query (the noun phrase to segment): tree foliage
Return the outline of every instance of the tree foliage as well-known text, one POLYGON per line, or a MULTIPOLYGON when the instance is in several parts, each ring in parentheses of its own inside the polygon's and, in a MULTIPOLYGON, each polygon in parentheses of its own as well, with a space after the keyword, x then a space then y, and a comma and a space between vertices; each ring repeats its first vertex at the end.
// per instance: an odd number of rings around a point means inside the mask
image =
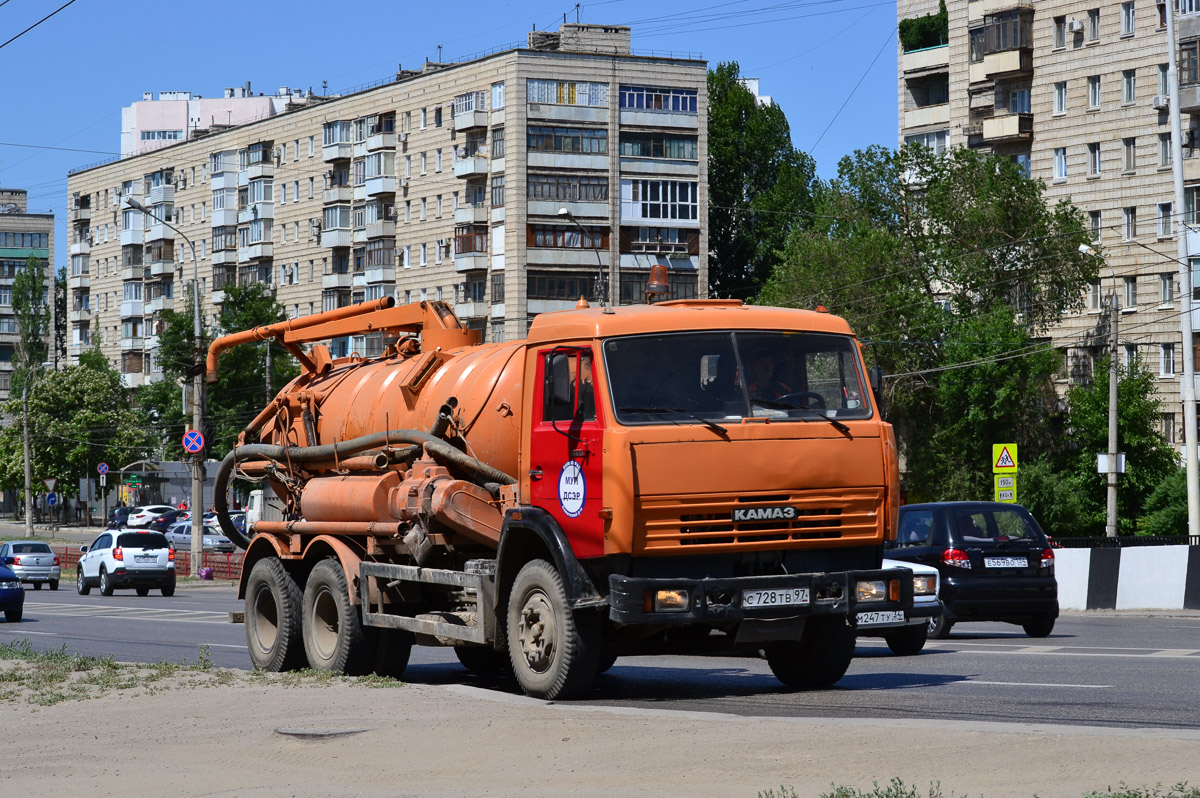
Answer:
POLYGON ((1143 510, 1143 516, 1139 521, 1137 531, 1138 535, 1159 536, 1184 536, 1188 534, 1188 518, 1186 470, 1177 468, 1166 477, 1147 497, 1143 510))
POLYGON ((13 393, 18 393, 31 373, 40 370, 47 357, 47 338, 49 334, 50 313, 47 301, 46 270, 45 263, 35 256, 29 256, 24 266, 17 271, 12 284, 12 303, 18 335, 16 359, 12 382, 13 393))
POLYGON ((899 23, 898 30, 900 41, 905 52, 933 47, 948 43, 949 26, 947 9, 944 0, 940 0, 938 13, 919 17, 902 19, 899 23))
POLYGON ((66 360, 68 292, 68 281, 65 267, 60 267, 55 276, 54 287, 54 318, 53 349, 51 359, 57 369, 57 363, 66 360))
POLYGON ((810 210, 810 187, 815 175, 815 162, 793 146, 785 113, 776 104, 761 105, 740 80, 738 63, 721 63, 708 74, 709 117, 708 121, 709 261, 709 289, 712 296, 746 298, 754 296, 769 276, 790 231, 800 223, 802 214, 810 210))
POLYGON ((1086 284, 1096 275, 1097 259, 1080 253, 1077 246, 1091 240, 1082 213, 1066 202, 1047 207, 1042 183, 1027 179, 1009 159, 958 148, 939 156, 915 144, 896 152, 876 147, 842 159, 836 179, 815 185, 811 223, 792 232, 780 263, 762 294, 763 302, 811 309, 822 304, 847 319, 887 375, 882 403, 885 417, 895 425, 904 455, 910 497, 932 499, 990 498, 992 492, 989 460, 992 442, 1018 442, 1024 459, 1030 461, 1049 451, 1055 438, 1046 431, 1056 420, 1052 379, 1058 358, 1039 336, 1065 312, 1081 308, 1086 284))

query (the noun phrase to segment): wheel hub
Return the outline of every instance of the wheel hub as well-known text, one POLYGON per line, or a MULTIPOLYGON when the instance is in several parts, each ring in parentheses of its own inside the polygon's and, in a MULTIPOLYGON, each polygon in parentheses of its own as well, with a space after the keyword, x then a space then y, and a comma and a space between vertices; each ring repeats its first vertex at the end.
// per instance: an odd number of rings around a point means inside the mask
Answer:
POLYGON ((529 595, 521 609, 518 636, 522 654, 530 668, 539 673, 548 670, 556 652, 557 629, 554 612, 547 596, 539 591, 529 595))

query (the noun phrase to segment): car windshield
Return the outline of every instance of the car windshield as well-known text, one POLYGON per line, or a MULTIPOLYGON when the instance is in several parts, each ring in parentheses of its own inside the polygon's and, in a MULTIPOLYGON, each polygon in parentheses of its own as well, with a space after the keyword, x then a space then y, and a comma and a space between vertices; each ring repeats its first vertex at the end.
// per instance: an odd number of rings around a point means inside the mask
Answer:
POLYGON ((1027 513, 1015 508, 968 508, 954 511, 954 525, 956 538, 963 543, 979 544, 988 543, 1004 543, 1010 541, 1027 541, 1045 545, 1044 535, 1027 513))
POLYGON ((118 536, 117 546, 123 548, 162 549, 169 548, 168 542, 164 535, 157 533, 125 533, 118 536))
POLYGON ((617 420, 623 424, 698 423, 754 417, 801 421, 817 418, 865 419, 873 413, 863 382, 857 347, 851 336, 793 331, 713 331, 621 337, 605 341, 603 349, 610 391, 617 420))
POLYGON ((48 554, 52 552, 48 544, 34 542, 32 543, 14 543, 11 545, 13 554, 48 554))

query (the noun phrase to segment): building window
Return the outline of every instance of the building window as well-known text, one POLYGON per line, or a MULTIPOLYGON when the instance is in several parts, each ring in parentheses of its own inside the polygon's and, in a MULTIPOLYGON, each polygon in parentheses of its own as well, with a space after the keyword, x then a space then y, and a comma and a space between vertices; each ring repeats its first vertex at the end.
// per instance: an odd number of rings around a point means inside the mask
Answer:
POLYGON ((1031 176, 1031 156, 1027 153, 1018 153, 1010 156, 1011 160, 1017 167, 1021 175, 1028 180, 1031 176))
POLYGON ((491 89, 491 105, 493 110, 499 110, 505 108, 505 84, 501 82, 492 84, 491 89))
POLYGON ((1065 148, 1055 148, 1053 152, 1054 158, 1054 178, 1059 180, 1067 178, 1067 168, 1066 149, 1065 148))
POLYGON ((1066 44, 1066 16, 1053 17, 1053 48, 1058 49, 1065 48, 1066 44))
POLYGON ((443 166, 443 153, 441 148, 435 149, 435 173, 441 173, 443 166))
POLYGON ((1138 358, 1138 348, 1136 344, 1126 344, 1123 348, 1123 364, 1126 369, 1131 369, 1137 364, 1138 358))
POLYGON ((1123 171, 1129 173, 1135 172, 1136 167, 1136 138, 1123 138, 1123 171))
POLYGON ((1098 109, 1101 104, 1101 81, 1100 76, 1088 76, 1088 100, 1089 108, 1094 109, 1098 109))
POLYGON ((665 180, 632 180, 622 179, 621 184, 621 218, 630 220, 652 219, 698 220, 698 186, 696 182, 665 180))
POLYGON ((592 82, 527 79, 527 102, 542 104, 558 104, 600 107, 607 107, 608 84, 592 82))
POLYGON ((1160 430, 1163 438, 1168 444, 1176 444, 1175 421, 1175 415, 1172 413, 1160 413, 1160 430))
MULTIPOLYGON (((1025 89, 1013 90, 1009 92, 1009 98, 1008 109, 1010 113, 1031 113, 1031 90, 1027 88, 1025 89)), ((694 153, 695 138, 691 136, 690 141, 693 145, 693 151, 694 153)), ((697 160, 697 155, 693 154, 690 159, 697 160)), ((622 143, 623 155, 624 153, 624 138, 622 143)))
POLYGON ((504 127, 496 127, 492 131, 491 155, 492 159, 502 159, 505 155, 505 148, 504 127))
POLYGON ((505 175, 493 176, 491 182, 491 205, 494 207, 503 207, 505 203, 505 175))
POLYGON ((582 296, 587 297, 595 296, 595 274, 584 275, 563 273, 541 273, 529 272, 527 276, 527 298, 531 300, 575 300, 582 296))
POLYGON ((1089 283, 1087 287, 1087 307, 1089 311, 1099 311, 1102 306, 1102 299, 1101 286, 1098 279, 1089 283))
POLYGON ((527 179, 527 197, 532 200, 548 200, 572 202, 608 202, 608 178, 560 174, 538 174, 530 173, 527 179))
POLYGON ((1159 238, 1172 236, 1172 203, 1168 202, 1166 203, 1159 203, 1157 207, 1158 215, 1157 234, 1159 238))
POLYGON ((1159 274, 1160 290, 1160 305, 1166 305, 1173 304, 1174 300, 1174 277, 1173 273, 1168 272, 1159 274))
POLYGON ((597 154, 607 154, 607 129, 530 126, 527 133, 528 149, 534 151, 597 154))
POLYGON ((1130 240, 1136 239, 1137 233, 1136 207, 1125 207, 1123 210, 1123 239, 1130 240))
POLYGON ((1102 234, 1102 211, 1089 211, 1090 230, 1093 242, 1100 242, 1102 234))
POLYGON ((434 127, 441 127, 442 125, 443 109, 439 104, 434 110, 434 127))
POLYGON ((1090 9, 1087 13, 1087 39, 1090 41, 1095 41, 1099 39, 1100 35, 1100 10, 1098 9, 1090 9))
POLYGON ((1198 70, 1198 51, 1200 51, 1200 41, 1193 40, 1180 45, 1178 66, 1179 70, 1179 82, 1181 86, 1195 85, 1200 81, 1200 70, 1198 70))
POLYGON ((1067 83, 1064 81, 1054 83, 1053 104, 1053 113, 1058 114, 1065 113, 1067 109, 1067 96, 1066 89, 1067 83))
POLYGON ((505 273, 502 271, 492 273, 491 280, 491 297, 490 301, 494 304, 505 302, 505 273))
POLYGON ((427 249, 428 245, 422 242, 419 246, 419 265, 423 267, 428 265, 427 249))
POLYGON ((315 192, 315 178, 311 177, 308 180, 308 198, 313 200, 315 192))
POLYGON ((1135 30, 1135 4, 1132 0, 1121 3, 1121 36, 1130 36, 1134 34, 1135 30))
POLYGON ((939 130, 911 135, 905 137, 905 145, 914 143, 929 147, 935 155, 940 155, 944 153, 948 145, 948 130, 939 130))
POLYGON ((1168 64, 1158 64, 1158 88, 1157 93, 1164 96, 1169 95, 1168 76, 1168 64))
POLYGON ((1130 69, 1122 71, 1122 104, 1133 104, 1136 100, 1136 69, 1130 69))
POLYGON ((419 126, 421 130, 426 129, 427 125, 427 108, 421 108, 419 112, 419 126))
POLYGON ((1089 176, 1099 176, 1101 173, 1101 163, 1100 144, 1097 142, 1087 144, 1088 152, 1089 176))
POLYGON ((1191 225, 1196 224, 1197 215, 1196 212, 1198 194, 1200 194, 1200 186, 1185 186, 1184 197, 1184 223, 1191 225))
POLYGON ((607 249, 609 245, 609 236, 607 228, 595 227, 579 227, 572 225, 555 225, 529 224, 527 236, 527 246, 541 248, 584 249, 607 249))
MULTIPOLYGON (((696 136, 661 133, 623 133, 620 142, 621 156, 663 158, 694 161, 698 159, 698 145, 696 136)), ((1010 92, 1010 112, 1029 112, 1029 89, 1010 92)))
POLYGON ((1137 288, 1137 276, 1128 276, 1123 278, 1124 290, 1124 307, 1127 309, 1136 309, 1138 303, 1137 288))
POLYGON ((1158 151, 1159 156, 1158 161, 1160 167, 1165 168, 1172 166, 1172 155, 1171 138, 1169 133, 1160 133, 1158 136, 1158 151))
POLYGON ((1160 375, 1166 377, 1173 376, 1175 372, 1174 347, 1174 343, 1164 343, 1160 345, 1160 375))
POLYGON ((635 110, 653 110, 697 114, 697 90, 670 88, 654 88, 634 86, 620 86, 620 107, 635 110))

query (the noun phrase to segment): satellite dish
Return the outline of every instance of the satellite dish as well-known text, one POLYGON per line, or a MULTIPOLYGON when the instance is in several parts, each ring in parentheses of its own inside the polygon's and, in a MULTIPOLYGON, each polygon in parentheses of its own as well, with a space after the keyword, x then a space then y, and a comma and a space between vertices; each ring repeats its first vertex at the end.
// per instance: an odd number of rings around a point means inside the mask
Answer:
POLYGON ((9 213, 18 213, 18 206, 13 203, 7 203, 5 204, 0 204, 0 214, 9 213))

